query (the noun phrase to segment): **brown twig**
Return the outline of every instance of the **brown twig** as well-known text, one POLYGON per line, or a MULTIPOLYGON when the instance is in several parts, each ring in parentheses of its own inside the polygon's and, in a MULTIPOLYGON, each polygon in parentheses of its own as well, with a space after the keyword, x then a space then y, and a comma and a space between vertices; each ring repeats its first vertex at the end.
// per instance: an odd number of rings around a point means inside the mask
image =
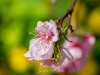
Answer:
POLYGON ((67 23, 68 27, 64 33, 63 34, 66 40, 67 39, 68 40, 66 36, 66 35, 68 31, 68 29, 70 29, 72 33, 74 31, 70 23, 71 18, 73 11, 76 1, 77 0, 73 0, 71 5, 66 13, 63 17, 58 20, 58 29, 61 30, 62 28, 62 24, 66 17, 67 19, 67 23))

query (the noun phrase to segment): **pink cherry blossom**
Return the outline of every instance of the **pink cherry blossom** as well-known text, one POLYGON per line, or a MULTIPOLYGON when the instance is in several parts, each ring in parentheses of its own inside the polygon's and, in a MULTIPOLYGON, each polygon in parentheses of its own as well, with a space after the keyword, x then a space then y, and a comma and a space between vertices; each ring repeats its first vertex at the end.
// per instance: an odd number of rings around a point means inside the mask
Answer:
POLYGON ((56 24, 53 20, 50 20, 50 22, 44 22, 44 23, 40 21, 37 23, 37 27, 35 28, 37 32, 37 36, 36 34, 37 38, 33 38, 30 42, 29 51, 28 52, 23 55, 29 59, 27 60, 33 60, 31 61, 38 60, 46 60, 50 59, 51 56, 54 48, 54 41, 55 43, 58 39, 58 32, 56 24))
POLYGON ((49 21, 51 22, 44 22, 44 23, 40 21, 37 23, 37 27, 35 28, 38 33, 38 36, 42 38, 43 39, 48 40, 52 40, 50 41, 56 42, 58 39, 58 32, 56 23, 52 20, 49 21))
MULTIPOLYGON (((81 38, 77 36, 72 36, 68 38, 72 41, 74 42, 65 41, 61 49, 62 57, 64 61, 63 62, 60 58, 60 65, 58 66, 55 64, 56 63, 50 60, 45 60, 41 62, 41 65, 47 65, 51 66, 53 70, 57 71, 64 70, 62 71, 72 72, 70 73, 77 71, 78 71, 83 68, 83 67, 86 63, 86 62, 88 59, 89 54, 91 51, 95 42, 95 39, 91 34, 87 33, 85 35, 81 37, 81 38), (70 59, 66 56, 68 55, 66 51, 65 53, 65 49, 67 51, 68 50, 72 55, 74 59, 74 61, 72 62, 68 60, 70 59)), ((70 58, 70 55, 69 56, 70 58)))
POLYGON ((30 60, 43 60, 50 59, 54 46, 52 41, 48 42, 49 41, 44 41, 40 38, 34 38, 36 39, 32 39, 30 42, 29 50, 24 56, 28 58, 30 60))

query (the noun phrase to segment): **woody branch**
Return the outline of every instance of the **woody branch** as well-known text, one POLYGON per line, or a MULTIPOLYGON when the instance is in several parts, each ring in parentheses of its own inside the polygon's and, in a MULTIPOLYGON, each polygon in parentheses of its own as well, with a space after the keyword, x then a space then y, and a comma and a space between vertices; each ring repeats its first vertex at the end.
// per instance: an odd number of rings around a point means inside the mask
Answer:
POLYGON ((72 34, 73 31, 74 33, 74 31, 71 24, 70 23, 71 18, 74 8, 76 1, 77 0, 73 0, 71 5, 64 16, 58 20, 58 29, 61 30, 62 28, 62 24, 65 19, 66 18, 67 18, 66 25, 67 23, 68 27, 66 30, 63 34, 66 40, 67 39, 68 40, 66 36, 69 28, 72 34))

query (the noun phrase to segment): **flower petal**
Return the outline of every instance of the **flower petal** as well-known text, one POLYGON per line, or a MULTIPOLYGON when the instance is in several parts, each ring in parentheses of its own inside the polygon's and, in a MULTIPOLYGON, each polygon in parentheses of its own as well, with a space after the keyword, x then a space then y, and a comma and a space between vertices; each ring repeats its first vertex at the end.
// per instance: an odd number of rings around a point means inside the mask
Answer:
POLYGON ((64 58, 65 57, 69 59, 67 60, 74 61, 74 59, 72 55, 66 48, 62 47, 61 46, 61 51, 64 56, 65 54, 64 58))
POLYGON ((52 33, 53 34, 52 39, 53 42, 56 42, 58 39, 58 32, 56 23, 52 20, 49 20, 51 21, 47 24, 49 25, 49 29, 52 33))
POLYGON ((32 56, 31 55, 30 51, 29 51, 23 55, 27 58, 29 59, 27 60, 33 60, 32 56))

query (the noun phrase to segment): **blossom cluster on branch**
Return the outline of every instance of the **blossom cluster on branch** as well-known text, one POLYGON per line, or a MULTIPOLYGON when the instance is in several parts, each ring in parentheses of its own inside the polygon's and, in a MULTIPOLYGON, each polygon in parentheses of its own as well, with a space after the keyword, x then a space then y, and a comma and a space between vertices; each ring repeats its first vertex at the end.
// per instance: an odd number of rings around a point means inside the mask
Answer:
MULTIPOLYGON (((58 66, 60 65, 59 61, 64 59, 62 57, 63 54, 62 54, 60 49, 62 48, 62 50, 66 55, 69 59, 69 60, 73 61, 73 56, 69 53, 71 52, 68 52, 65 48, 61 47, 59 43, 62 41, 58 38, 61 37, 62 35, 60 34, 60 37, 59 35, 60 32, 61 34, 61 32, 58 31, 56 23, 52 20, 48 21, 50 22, 42 22, 40 20, 37 24, 37 27, 35 29, 37 33, 35 37, 37 38, 33 38, 30 42, 29 50, 24 56, 28 58, 28 59, 33 61, 36 60, 41 60, 41 63, 45 61, 45 60, 49 60, 53 62, 54 64, 58 66)), ((63 28, 62 30, 63 32, 65 28, 63 28)))
POLYGON ((52 20, 51 19, 48 23, 47 21, 45 22, 40 21, 37 23, 37 27, 35 29, 37 34, 36 34, 35 38, 33 38, 30 42, 29 51, 23 55, 28 58, 28 60, 34 61, 35 60, 40 60, 41 66, 45 66, 47 65, 53 68, 55 71, 62 70, 66 71, 67 70, 71 72, 75 72, 73 71, 81 69, 86 62, 89 54, 95 42, 95 38, 89 33, 87 33, 84 35, 80 37, 81 36, 70 36, 68 39, 72 40, 72 42, 67 41, 63 36, 62 32, 66 30, 67 28, 67 26, 62 28, 62 31, 59 31, 57 28, 57 27, 56 23, 52 20))
POLYGON ((84 65, 86 62, 89 54, 95 42, 95 40, 94 36, 93 36, 89 33, 85 33, 84 35, 80 36, 70 36, 69 38, 65 37, 67 36, 67 33, 69 28, 71 32, 75 32, 74 31, 70 23, 71 17, 74 7, 76 0, 73 0, 72 4, 65 15, 62 18, 58 19, 57 23, 52 20, 48 21, 50 22, 46 21, 44 22, 40 21, 37 23, 37 27, 35 29, 35 33, 32 34, 35 34, 35 38, 33 38, 30 42, 29 51, 23 55, 29 59, 27 60, 36 61, 34 60, 39 60, 41 64, 41 66, 43 66, 47 65, 51 67, 52 67, 52 69, 56 71, 61 70, 72 72, 80 70, 84 65), (66 25, 62 25, 62 24, 65 19, 66 17, 67 19, 66 25))

